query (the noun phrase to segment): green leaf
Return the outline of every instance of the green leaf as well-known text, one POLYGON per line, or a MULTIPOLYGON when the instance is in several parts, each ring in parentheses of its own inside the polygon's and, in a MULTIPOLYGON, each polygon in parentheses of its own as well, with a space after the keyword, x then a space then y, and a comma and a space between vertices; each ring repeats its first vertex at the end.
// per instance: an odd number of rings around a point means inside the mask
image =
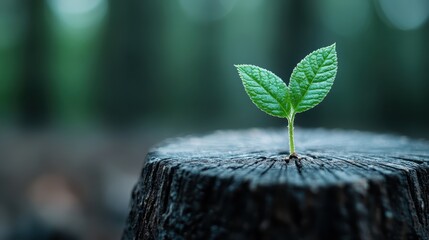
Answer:
POLYGON ((289 95, 289 90, 283 80, 268 70, 252 65, 235 65, 242 80, 245 89, 252 102, 260 109, 270 115, 283 118, 288 117, 290 112, 289 95))
POLYGON ((288 119, 289 139, 289 150, 290 154, 289 159, 298 157, 295 151, 294 136, 294 124, 295 114, 306 111, 314 107, 324 99, 332 87, 337 71, 337 56, 335 48, 335 43, 333 45, 316 50, 305 57, 294 69, 290 79, 289 87, 278 77, 268 70, 252 65, 235 65, 241 78, 246 91, 254 104, 263 111, 271 115, 288 119))
POLYGON ((295 68, 291 76, 289 85, 292 105, 294 114, 306 111, 316 106, 323 100, 330 90, 335 78, 337 70, 337 56, 335 48, 335 43, 333 45, 316 50, 305 57, 295 68))

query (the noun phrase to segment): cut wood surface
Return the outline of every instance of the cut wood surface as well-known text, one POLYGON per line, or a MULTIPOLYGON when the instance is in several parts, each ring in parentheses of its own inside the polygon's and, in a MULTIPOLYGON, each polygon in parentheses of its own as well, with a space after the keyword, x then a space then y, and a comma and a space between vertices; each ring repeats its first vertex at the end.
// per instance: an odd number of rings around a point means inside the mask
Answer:
POLYGON ((404 137, 350 131, 314 129, 310 130, 296 129, 296 149, 302 161, 285 161, 289 155, 286 129, 253 129, 238 131, 219 131, 206 136, 178 138, 165 141, 148 154, 141 176, 133 190, 129 214, 122 239, 429 239, 429 142, 408 139, 404 137))

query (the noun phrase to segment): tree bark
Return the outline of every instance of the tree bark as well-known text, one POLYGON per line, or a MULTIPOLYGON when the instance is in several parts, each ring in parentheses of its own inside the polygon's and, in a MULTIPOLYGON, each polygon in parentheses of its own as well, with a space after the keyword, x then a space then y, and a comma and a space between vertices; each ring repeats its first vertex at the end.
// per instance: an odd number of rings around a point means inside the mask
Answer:
POLYGON ((180 138, 166 141, 148 154, 141 176, 132 193, 131 208, 122 239, 429 239, 429 145, 426 141, 411 140, 404 137, 350 131, 314 129, 310 130, 296 129, 296 149, 301 159, 287 162, 288 152, 287 132, 283 130, 265 130, 254 129, 243 131, 220 131, 206 136, 180 138))

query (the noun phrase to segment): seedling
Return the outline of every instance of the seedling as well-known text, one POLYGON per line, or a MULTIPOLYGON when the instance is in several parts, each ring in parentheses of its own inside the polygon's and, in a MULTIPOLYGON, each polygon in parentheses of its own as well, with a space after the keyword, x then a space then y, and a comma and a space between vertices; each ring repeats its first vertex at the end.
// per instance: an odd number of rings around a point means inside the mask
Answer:
POLYGON ((334 44, 317 50, 311 53, 298 63, 294 69, 290 78, 289 86, 280 78, 268 70, 252 65, 235 65, 242 80, 245 90, 252 101, 257 107, 266 113, 273 116, 288 119, 289 146, 290 158, 299 158, 295 151, 294 136, 294 125, 295 115, 308 110, 319 104, 326 96, 330 90, 336 76, 337 70, 337 56, 334 42, 334 44))

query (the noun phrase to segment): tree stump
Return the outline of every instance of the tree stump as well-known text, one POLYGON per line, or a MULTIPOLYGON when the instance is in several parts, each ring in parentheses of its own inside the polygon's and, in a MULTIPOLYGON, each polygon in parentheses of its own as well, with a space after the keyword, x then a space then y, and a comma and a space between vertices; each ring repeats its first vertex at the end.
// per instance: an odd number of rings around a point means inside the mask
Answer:
POLYGON ((330 239, 429 239, 429 144, 424 141, 411 140, 404 137, 349 131, 316 129, 310 130, 296 129, 297 151, 302 160, 285 161, 289 156, 286 130, 268 130, 253 129, 242 131, 220 131, 203 137, 190 137, 168 140, 148 153, 141 176, 132 193, 131 208, 122 239, 330 239))

